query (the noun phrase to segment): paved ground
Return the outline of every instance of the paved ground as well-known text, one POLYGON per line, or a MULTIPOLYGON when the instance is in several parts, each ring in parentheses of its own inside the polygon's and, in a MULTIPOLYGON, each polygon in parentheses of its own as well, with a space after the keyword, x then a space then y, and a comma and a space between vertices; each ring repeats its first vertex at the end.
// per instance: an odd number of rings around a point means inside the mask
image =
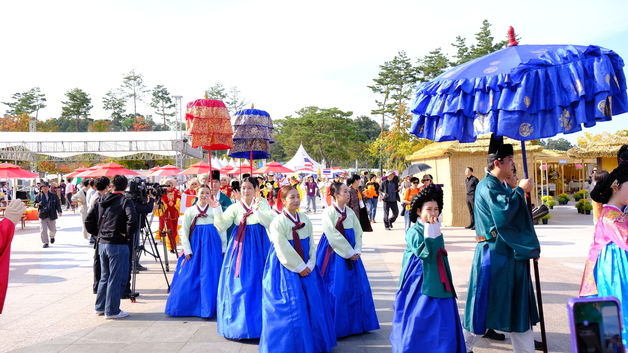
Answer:
MULTIPOLYGON (((149 270, 138 275, 138 290, 142 295, 135 304, 123 300, 122 308, 132 314, 129 318, 117 321, 108 321, 93 314, 94 295, 91 290, 91 259, 94 252, 81 237, 79 215, 69 213, 59 219, 56 243, 47 249, 42 249, 39 238, 37 222, 30 222, 24 230, 17 230, 12 249, 10 281, 4 312, 0 317, 0 351, 35 352, 126 352, 139 351, 164 352, 257 352, 257 342, 235 342, 226 340, 217 334, 215 321, 192 318, 170 318, 163 314, 166 297, 166 285, 159 265, 145 257, 142 262, 149 270)), ((572 206, 555 207, 551 224, 537 227, 542 246, 541 273, 550 352, 569 352, 570 348, 565 304, 569 298, 576 296, 584 259, 592 234, 591 217, 577 214, 572 206)), ((392 308, 404 245, 403 219, 399 219, 393 231, 384 231, 381 221, 374 225, 375 231, 364 235, 364 259, 370 280, 382 329, 375 332, 341 340, 333 352, 389 352, 392 308)), ((475 244, 472 232, 459 228, 446 228, 444 232, 461 312, 463 313, 469 269, 475 244)), ((481 339, 474 352, 510 352, 509 338, 503 344, 481 339)), ((316 233, 320 233, 320 214, 312 216, 316 233)), ((381 207, 376 218, 381 219, 381 207)))

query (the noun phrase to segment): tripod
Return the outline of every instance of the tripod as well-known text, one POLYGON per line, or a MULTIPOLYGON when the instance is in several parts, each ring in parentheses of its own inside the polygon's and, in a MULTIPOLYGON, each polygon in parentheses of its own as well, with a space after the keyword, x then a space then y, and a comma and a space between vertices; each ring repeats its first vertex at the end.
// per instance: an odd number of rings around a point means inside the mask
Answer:
MULTIPOLYGON (((146 219, 146 215, 142 214, 140 217, 141 230, 134 235, 134 244, 132 256, 132 268, 131 272, 132 276, 131 289, 131 293, 135 293, 137 265, 142 252, 152 256, 157 261, 159 261, 167 286, 167 291, 169 294, 170 288, 170 284, 166 275, 167 267, 167 253, 165 253, 166 263, 166 268, 162 260, 150 227, 154 216, 152 213, 149 220, 146 219), (146 247, 146 243, 148 243, 149 248, 146 247)), ((135 302, 135 297, 132 297, 130 301, 135 302)))

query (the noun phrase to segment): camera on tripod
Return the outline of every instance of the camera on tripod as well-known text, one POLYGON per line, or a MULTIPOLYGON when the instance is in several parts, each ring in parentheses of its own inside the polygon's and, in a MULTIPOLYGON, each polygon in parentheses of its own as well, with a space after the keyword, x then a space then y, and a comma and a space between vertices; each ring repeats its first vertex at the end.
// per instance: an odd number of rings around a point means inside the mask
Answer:
POLYGON ((129 194, 133 201, 145 202, 149 195, 154 197, 155 199, 159 200, 164 193, 165 195, 168 185, 162 185, 158 183, 151 183, 144 180, 139 177, 135 177, 129 184, 129 194))

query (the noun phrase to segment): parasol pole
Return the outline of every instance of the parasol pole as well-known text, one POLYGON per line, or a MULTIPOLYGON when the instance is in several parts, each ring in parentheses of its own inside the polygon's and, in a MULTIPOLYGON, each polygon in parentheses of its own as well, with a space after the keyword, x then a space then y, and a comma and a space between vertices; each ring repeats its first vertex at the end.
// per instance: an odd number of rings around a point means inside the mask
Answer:
MULTIPOLYGON (((539 267, 537 258, 532 260, 535 279, 535 285, 539 315, 540 324, 541 332, 541 340, 543 347, 543 352, 548 353, 547 344, 546 331, 544 317, 542 298, 540 275, 539 267)), ((524 173, 524 177, 528 180, 528 170, 526 150, 526 145, 524 139, 521 142, 521 150, 523 163, 524 173)), ((526 193, 526 199, 528 203, 528 208, 531 215, 531 198, 530 193, 526 193)), ((513 33, 514 36, 514 30, 513 33)))
POLYGON ((252 178, 253 172, 253 152, 251 149, 249 156, 249 160, 251 168, 251 172, 250 175, 252 178))
MULTIPOLYGON (((212 155, 211 150, 208 149, 208 162, 210 167, 209 170, 210 188, 210 190, 212 190, 213 184, 213 178, 212 163, 211 158, 212 160, 212 155)), ((210 199, 213 200, 214 200, 214 194, 215 190, 213 190, 210 195, 210 199)))

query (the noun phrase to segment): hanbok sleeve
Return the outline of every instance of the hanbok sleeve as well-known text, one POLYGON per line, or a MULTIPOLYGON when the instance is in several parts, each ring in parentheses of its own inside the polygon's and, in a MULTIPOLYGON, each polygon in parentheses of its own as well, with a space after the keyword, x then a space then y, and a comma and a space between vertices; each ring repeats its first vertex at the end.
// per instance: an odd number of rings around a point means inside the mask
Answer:
POLYGON ((346 259, 350 258, 358 252, 354 249, 342 234, 335 228, 335 224, 337 217, 334 216, 336 212, 332 213, 333 209, 331 208, 332 212, 328 212, 324 213, 322 221, 322 225, 323 231, 328 240, 330 245, 336 254, 346 259))
POLYGON ((314 238, 311 236, 313 233, 313 227, 311 222, 308 218, 304 221, 306 222, 306 226, 305 228, 308 234, 310 234, 309 258, 309 259, 307 263, 307 267, 312 271, 313 271, 316 265, 316 247, 313 242, 314 238))
POLYGON ((277 214, 272 210, 270 206, 266 201, 262 201, 260 205, 258 210, 255 211, 260 222, 264 227, 269 228, 271 223, 277 214))
POLYGON ((234 224, 235 221, 238 214, 238 204, 233 204, 227 208, 224 212, 215 212, 219 210, 218 206, 214 212, 214 226, 223 232, 227 230, 230 226, 234 224))
POLYGON ((291 229, 283 224, 282 219, 278 217, 271 223, 270 230, 270 237, 275 249, 276 255, 280 263, 290 271, 299 273, 307 266, 290 243, 286 235, 291 235, 291 229))
POLYGON ((194 217, 192 209, 188 209, 185 213, 183 218, 182 225, 182 231, 180 235, 180 241, 184 251, 184 255, 192 255, 192 251, 190 241, 190 236, 189 232, 192 221, 194 217))
POLYGON ((525 227, 524 222, 531 222, 528 215, 526 217, 528 211, 523 190, 518 186, 510 194, 501 192, 486 192, 490 201, 491 216, 492 216, 499 238, 514 251, 515 259, 520 260, 538 258, 540 253, 540 246, 533 228, 529 224, 528 226, 532 229, 528 232, 521 232, 525 227))
POLYGON ((352 220, 353 228, 355 236, 355 245, 354 249, 357 254, 361 254, 362 246, 362 240, 363 232, 358 216, 354 213, 356 212, 352 212, 352 220))

